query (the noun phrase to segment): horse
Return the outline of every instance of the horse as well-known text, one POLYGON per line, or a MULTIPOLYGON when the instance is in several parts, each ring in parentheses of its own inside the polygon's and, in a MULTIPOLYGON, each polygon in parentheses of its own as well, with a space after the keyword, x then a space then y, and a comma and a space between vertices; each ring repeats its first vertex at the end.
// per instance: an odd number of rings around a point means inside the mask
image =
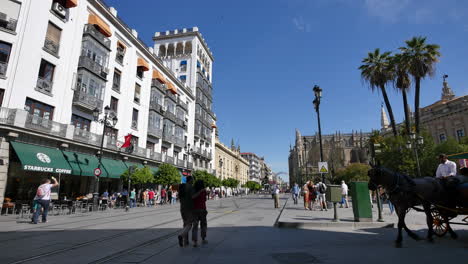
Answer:
MULTIPOLYGON (((439 181, 432 177, 428 177, 413 179, 406 175, 397 173, 383 167, 377 167, 373 166, 368 172, 369 179, 368 186, 370 190, 374 191, 381 187, 383 187, 389 196, 389 200, 394 204, 398 219, 398 234, 395 243, 397 248, 402 246, 402 229, 404 229, 410 237, 416 240, 420 240, 419 236, 410 230, 406 225, 404 220, 407 213, 410 209, 414 209, 418 211, 424 211, 426 215, 426 219, 428 228, 427 239, 429 242, 433 242, 433 218, 431 212, 431 204, 448 205, 448 196, 446 191, 439 181), (415 207, 422 204, 423 210, 415 207)), ((448 229, 453 239, 458 237, 447 222, 448 229)))

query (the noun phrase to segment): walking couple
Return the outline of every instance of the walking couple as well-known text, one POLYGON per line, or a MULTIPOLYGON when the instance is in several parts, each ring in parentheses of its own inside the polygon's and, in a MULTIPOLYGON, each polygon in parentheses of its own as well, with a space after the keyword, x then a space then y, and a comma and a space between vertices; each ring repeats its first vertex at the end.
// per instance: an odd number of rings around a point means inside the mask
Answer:
POLYGON ((186 183, 179 185, 179 189, 180 209, 184 227, 178 237, 179 246, 181 247, 189 245, 189 233, 192 229, 192 237, 193 247, 197 247, 198 233, 198 225, 200 222, 202 243, 206 244, 207 242, 206 238, 207 232, 207 219, 206 198, 207 194, 205 188, 205 183, 201 180, 197 180, 193 186, 193 177, 188 175, 186 183))

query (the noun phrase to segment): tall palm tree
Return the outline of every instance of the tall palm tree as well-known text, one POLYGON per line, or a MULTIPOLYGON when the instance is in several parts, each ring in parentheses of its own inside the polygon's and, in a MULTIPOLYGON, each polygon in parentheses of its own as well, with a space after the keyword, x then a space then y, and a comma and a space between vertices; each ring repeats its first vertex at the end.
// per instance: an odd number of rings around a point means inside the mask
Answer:
POLYGON ((415 84, 415 104, 414 108, 415 114, 415 121, 416 133, 420 132, 419 108, 420 98, 420 85, 421 79, 423 79, 427 76, 433 76, 435 71, 435 64, 439 61, 438 59, 441 55, 439 51, 440 47, 439 45, 426 43, 426 37, 413 37, 412 39, 405 41, 406 45, 407 46, 399 48, 402 53, 408 67, 408 72, 414 78, 415 84))
POLYGON ((389 73, 390 58, 391 52, 380 53, 380 49, 375 49, 374 52, 369 52, 367 57, 362 60, 363 65, 360 66, 361 74, 362 79, 366 81, 372 91, 376 91, 374 90, 379 88, 383 96, 386 107, 389 114, 391 124, 394 136, 397 136, 397 132, 393 113, 390 102, 388 98, 385 86, 392 78, 392 74, 389 73))
POLYGON ((391 69, 389 70, 393 75, 393 82, 395 87, 402 93, 404 110, 405 118, 406 134, 409 135, 411 131, 410 115, 408 102, 407 97, 407 92, 409 91, 411 84, 411 80, 408 73, 408 66, 405 59, 403 54, 395 54, 390 60, 390 65, 391 69))

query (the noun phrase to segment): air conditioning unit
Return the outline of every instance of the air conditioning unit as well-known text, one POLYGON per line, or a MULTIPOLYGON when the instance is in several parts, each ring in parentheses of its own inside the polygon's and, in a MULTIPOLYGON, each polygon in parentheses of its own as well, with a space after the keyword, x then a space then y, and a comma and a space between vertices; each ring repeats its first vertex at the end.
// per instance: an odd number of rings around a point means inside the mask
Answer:
POLYGON ((63 18, 67 17, 66 16, 66 12, 67 14, 66 8, 61 5, 60 3, 56 2, 55 2, 52 7, 52 10, 58 15, 63 18))
POLYGON ((165 106, 161 106, 160 110, 162 114, 163 113, 167 110, 167 107, 165 106))

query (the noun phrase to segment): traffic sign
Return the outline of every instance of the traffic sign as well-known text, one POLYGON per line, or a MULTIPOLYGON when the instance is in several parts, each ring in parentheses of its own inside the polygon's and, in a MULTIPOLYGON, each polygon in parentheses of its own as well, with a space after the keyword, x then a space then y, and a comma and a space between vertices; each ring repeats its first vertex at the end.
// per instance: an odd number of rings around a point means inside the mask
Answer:
POLYGON ((330 172, 328 170, 328 163, 326 162, 319 162, 318 164, 319 172, 322 173, 326 173, 330 172))
POLYGON ((102 172, 100 168, 95 168, 94 170, 94 174, 96 177, 100 176, 102 172))

